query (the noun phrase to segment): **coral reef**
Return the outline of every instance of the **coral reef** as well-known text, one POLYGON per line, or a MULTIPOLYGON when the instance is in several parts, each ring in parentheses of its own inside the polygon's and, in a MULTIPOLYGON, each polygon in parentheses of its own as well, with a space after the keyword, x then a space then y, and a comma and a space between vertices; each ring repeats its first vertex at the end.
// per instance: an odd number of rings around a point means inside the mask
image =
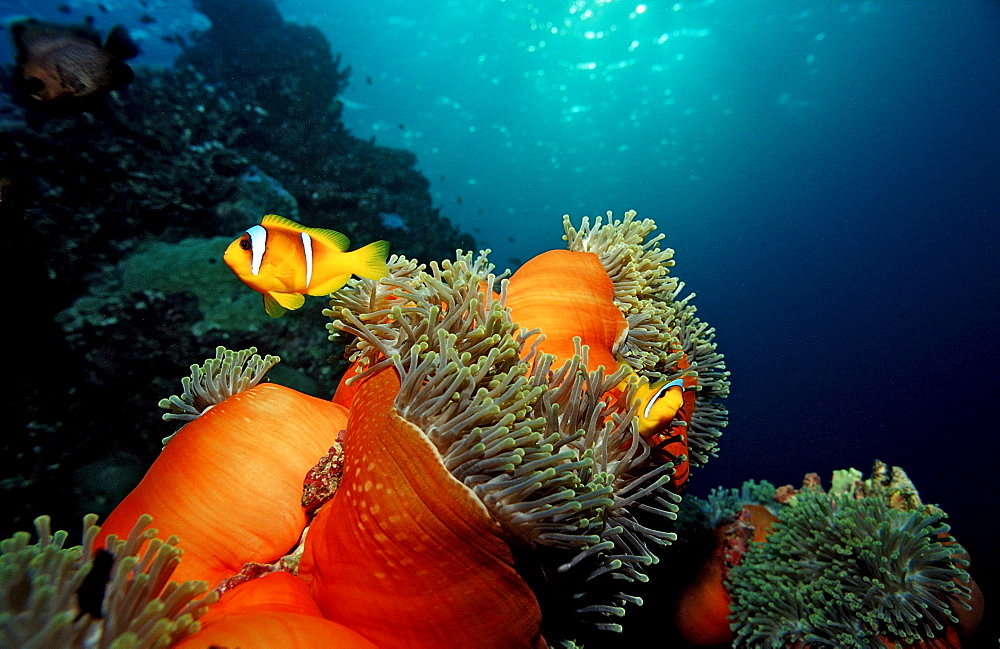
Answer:
MULTIPOLYGON (((344 364, 328 364, 330 353, 319 309, 274 323, 259 319, 259 302, 224 269, 214 237, 228 240, 269 212, 279 211, 364 241, 391 237, 394 252, 436 259, 473 244, 432 208, 427 181, 416 169, 413 155, 357 139, 342 127, 336 94, 347 84, 348 74, 319 32, 283 22, 271 2, 262 0, 237 11, 227 2, 200 3, 214 25, 169 69, 138 68, 132 85, 109 96, 106 111, 56 115, 13 103, 8 92, 0 92, 0 186, 4 192, 0 208, 10 229, 2 244, 9 257, 21 259, 19 310, 29 317, 15 324, 21 341, 12 360, 21 375, 6 399, 17 404, 14 427, 27 433, 3 438, 3 495, 12 505, 3 532, 29 527, 39 494, 48 494, 52 516, 64 528, 88 511, 106 512, 120 496, 99 493, 105 485, 76 483, 71 476, 82 467, 114 455, 141 469, 153 460, 163 436, 148 406, 168 389, 161 377, 183 372, 187 359, 208 357, 217 345, 243 349, 264 339, 286 359, 273 378, 315 394, 329 394, 344 364), (392 229, 378 216, 394 213, 407 230, 392 229), (254 43, 231 38, 251 22, 254 43), (37 359, 38 350, 59 361, 58 372, 37 359), (121 416, 115 421, 102 416, 110 402, 121 416), (251 57, 245 48, 258 42, 251 57)), ((10 68, 0 69, 0 87, 10 88, 10 68)), ((81 479, 102 473, 97 467, 80 473, 81 479)))

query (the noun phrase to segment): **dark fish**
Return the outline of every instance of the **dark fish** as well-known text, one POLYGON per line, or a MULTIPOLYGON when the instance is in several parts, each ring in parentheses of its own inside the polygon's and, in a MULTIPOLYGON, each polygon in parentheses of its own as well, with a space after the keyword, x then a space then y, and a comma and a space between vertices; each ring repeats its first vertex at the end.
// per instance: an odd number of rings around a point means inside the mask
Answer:
POLYGON ((88 614, 98 619, 103 617, 102 607, 105 596, 106 587, 110 577, 114 562, 114 555, 102 548, 97 550, 93 558, 91 570, 84 578, 77 592, 77 596, 80 613, 77 619, 84 614, 88 614))
POLYGON ((156 22, 156 19, 147 13, 144 13, 139 19, 140 22, 144 24, 151 24, 156 22))
POLYGON ((58 5, 57 10, 62 13, 67 14, 71 13, 72 9, 69 5, 65 4, 62 4, 58 5))
POLYGON ((18 91, 38 101, 85 97, 109 90, 122 88, 132 81, 134 73, 124 61, 136 56, 140 51, 121 24, 112 29, 103 45, 97 32, 89 26, 70 26, 47 23, 34 19, 27 19, 11 24, 11 32, 17 51, 15 77, 18 91))

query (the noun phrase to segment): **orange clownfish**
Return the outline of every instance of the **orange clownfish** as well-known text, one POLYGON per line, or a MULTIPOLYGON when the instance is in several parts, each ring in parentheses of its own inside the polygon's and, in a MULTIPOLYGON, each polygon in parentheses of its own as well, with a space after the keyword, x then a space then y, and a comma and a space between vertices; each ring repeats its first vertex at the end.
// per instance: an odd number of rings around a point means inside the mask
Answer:
POLYGON ((640 409, 637 414, 639 434, 647 439, 671 427, 675 416, 683 404, 684 385, 681 379, 670 381, 661 381, 651 384, 644 381, 638 386, 635 395, 640 401, 640 409))
POLYGON ((389 275, 386 263, 389 245, 387 241, 376 241, 357 250, 347 252, 349 242, 346 236, 332 230, 306 227, 283 217, 271 214, 264 216, 260 225, 252 226, 239 238, 230 244, 224 255, 225 262, 242 281, 254 290, 263 294, 265 310, 272 317, 279 317, 286 311, 300 308, 304 302, 304 295, 327 295, 341 289, 353 275, 376 280, 389 275))
MULTIPOLYGON (((675 466, 669 484, 671 489, 678 493, 682 492, 687 482, 689 470, 687 432, 690 408, 685 409, 694 393, 686 390, 684 379, 664 380, 651 383, 645 378, 641 378, 634 392, 634 398, 640 402, 636 417, 638 433, 649 443, 651 455, 659 462, 670 462, 675 466)), ((615 390, 623 392, 627 389, 629 377, 625 378, 615 390)))

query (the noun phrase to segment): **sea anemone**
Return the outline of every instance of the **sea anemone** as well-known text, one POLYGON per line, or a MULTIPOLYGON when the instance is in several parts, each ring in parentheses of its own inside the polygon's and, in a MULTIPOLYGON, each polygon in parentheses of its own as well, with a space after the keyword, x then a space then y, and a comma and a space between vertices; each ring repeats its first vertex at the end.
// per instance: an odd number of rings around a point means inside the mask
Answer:
POLYGON ((186 401, 201 414, 189 422, 171 438, 142 480, 105 520, 98 543, 107 534, 126 534, 139 516, 151 513, 162 531, 182 538, 186 558, 177 569, 178 578, 205 580, 212 589, 241 570, 246 562, 272 563, 287 553, 299 540, 308 520, 301 504, 304 475, 334 444, 348 417, 343 407, 272 383, 253 384, 261 378, 261 365, 272 365, 275 359, 261 359, 252 353, 220 352, 203 367, 193 366, 191 379, 184 382, 186 396, 166 400, 173 405, 186 401), (211 395, 204 404, 198 395, 211 395))
POLYGON ((81 546, 64 547, 68 534, 64 531, 51 532, 49 517, 43 515, 35 520, 38 541, 29 545, 30 534, 22 531, 0 542, 0 647, 142 647, 165 646, 200 630, 198 619, 219 598, 216 592, 206 594, 207 586, 204 581, 169 582, 180 560, 177 537, 171 536, 164 541, 156 537, 157 530, 149 528, 151 516, 140 516, 124 539, 111 534, 102 547, 95 543, 101 529, 96 525, 97 515, 84 516, 81 546))
POLYGON ((646 579, 658 548, 676 538, 666 528, 675 515, 686 474, 688 430, 705 433, 690 454, 700 463, 709 458, 725 412, 717 403, 729 387, 711 336, 660 265, 670 260, 650 235, 652 221, 635 222, 631 212, 624 221, 585 227, 570 246, 594 248, 546 253, 509 279, 496 275, 484 254, 459 253, 455 259, 425 266, 398 256, 389 261, 390 276, 377 281, 356 278, 331 298, 333 334, 349 337, 350 370, 331 402, 259 380, 276 359, 221 350, 203 366, 193 366, 182 395, 163 400, 169 418, 186 421, 132 493, 112 513, 93 542, 126 532, 151 513, 161 530, 182 538, 186 554, 175 575, 205 582, 221 599, 204 617, 204 631, 181 641, 190 647, 246 645, 254 637, 280 646, 313 647, 336 641, 350 647, 545 646, 549 640, 571 646, 575 632, 544 619, 535 588, 566 598, 563 607, 600 628, 617 631, 625 605, 642 603, 621 586, 646 579), (644 438, 637 427, 638 386, 667 376, 684 387, 683 403, 666 416, 664 439, 644 438), (565 284, 590 306, 567 326, 551 315, 566 311, 559 301, 546 305, 544 295, 558 296, 565 284), (295 616, 308 632, 293 628, 281 616, 295 616))
POLYGON ((713 646, 731 643, 735 636, 729 624, 731 597, 728 576, 731 569, 740 563, 753 542, 764 542, 777 517, 764 503, 776 510, 781 506, 773 501, 774 487, 766 482, 746 481, 741 489, 713 489, 706 500, 687 498, 679 518, 678 532, 684 535, 686 548, 697 567, 678 595, 674 613, 674 625, 682 637, 692 645, 713 646), (701 548, 692 544, 701 542, 701 548))
MULTIPOLYGON (((592 222, 585 216, 578 230, 564 217, 565 238, 571 251, 595 253, 612 282, 614 301, 628 325, 614 352, 640 375, 652 382, 682 380, 685 388, 684 404, 678 413, 675 426, 650 443, 654 449, 674 444, 675 453, 663 456, 677 458, 683 453, 692 467, 704 466, 717 452, 721 429, 726 426, 728 413, 721 402, 729 393, 729 374, 714 342, 715 330, 697 317, 691 294, 680 297, 685 285, 669 275, 669 268, 674 265, 672 249, 660 247, 663 233, 651 237, 657 225, 650 219, 636 220, 636 212, 630 210, 618 221, 608 211, 606 223, 600 216, 592 222)), ((686 471, 686 466, 679 464, 678 471, 686 471)))
MULTIPOLYGON (((732 592, 732 619, 737 638, 734 646, 757 647, 825 646, 882 648, 885 640, 913 644, 940 637, 959 621, 959 612, 969 609, 972 591, 964 551, 949 534, 943 511, 933 506, 921 504, 908 480, 907 498, 901 499, 898 487, 873 478, 845 491, 824 492, 820 487, 802 488, 782 510, 765 543, 755 543, 729 575, 732 592)), ((876 465, 875 475, 890 474, 880 462, 876 465)), ((905 476, 900 470, 890 473, 905 476)))
MULTIPOLYGON (((609 405, 604 395, 628 375, 627 368, 605 374, 603 365, 590 371, 588 351, 576 338, 573 356, 560 359, 544 352, 545 342, 527 343, 536 332, 514 323, 505 303, 514 296, 515 282, 498 281, 485 257, 465 254, 424 271, 399 258, 390 261, 390 277, 380 281, 356 280, 333 298, 334 329, 357 336, 351 358, 362 370, 344 388, 356 389, 345 439, 344 483, 330 507, 353 509, 344 490, 355 473, 352 447, 373 443, 358 439, 402 428, 414 429, 431 444, 450 475, 443 475, 437 492, 453 484, 466 493, 452 498, 462 502, 473 496, 489 518, 482 526, 513 546, 557 548, 574 552, 554 572, 584 571, 591 579, 611 572, 627 579, 645 579, 644 568, 656 560, 648 545, 669 542, 673 536, 638 522, 634 512, 644 508, 654 515, 672 517, 675 498, 666 488, 672 464, 649 465, 648 447, 632 429, 635 405, 626 394, 609 405), (365 390, 370 380, 387 389, 386 370, 398 377, 399 390, 390 389, 386 400, 365 390), (385 422, 369 431, 369 421, 385 422)), ((331 608, 344 607, 344 571, 336 565, 353 561, 345 550, 361 541, 338 543, 336 553, 310 545, 317 523, 331 521, 321 537, 327 543, 350 527, 338 524, 340 517, 321 512, 307 539, 302 575, 338 585, 317 600, 333 602, 331 608)), ((621 604, 637 599, 613 591, 607 604, 587 603, 578 612, 601 616, 622 614, 621 604)), ((377 462, 367 461, 362 481, 389 489, 392 476, 383 476, 377 462)), ((382 530, 396 527, 382 520, 389 506, 379 504, 371 522, 382 530)), ((379 613, 369 601, 363 608, 377 626, 379 613)), ((439 579, 418 591, 442 590, 446 582, 439 579)), ((364 496, 371 504, 380 495, 370 492, 364 496)), ((409 438, 399 430, 394 437, 409 438)), ((410 513, 420 504, 407 505, 410 513)))

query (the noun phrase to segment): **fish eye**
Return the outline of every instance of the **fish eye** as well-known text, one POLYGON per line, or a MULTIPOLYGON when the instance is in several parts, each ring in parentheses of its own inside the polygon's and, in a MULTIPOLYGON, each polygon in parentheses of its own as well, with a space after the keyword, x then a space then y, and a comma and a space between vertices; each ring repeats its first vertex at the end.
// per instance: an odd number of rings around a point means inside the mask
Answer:
POLYGON ((248 237, 240 239, 240 248, 247 251, 251 250, 251 243, 248 237))

